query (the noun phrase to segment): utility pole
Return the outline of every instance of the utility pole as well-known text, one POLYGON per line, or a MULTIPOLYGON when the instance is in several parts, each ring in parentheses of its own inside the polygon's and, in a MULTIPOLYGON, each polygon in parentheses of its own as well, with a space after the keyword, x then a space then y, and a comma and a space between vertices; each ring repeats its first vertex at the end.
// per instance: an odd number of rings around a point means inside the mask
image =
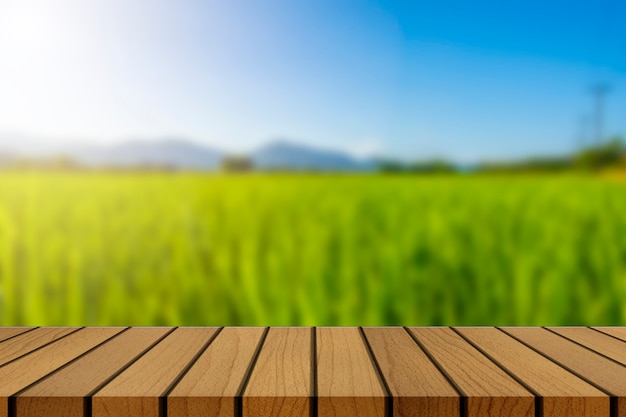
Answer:
POLYGON ((591 91, 594 97, 595 109, 595 133, 596 145, 599 146, 602 144, 604 137, 603 137, 605 102, 605 97, 610 89, 607 83, 598 83, 593 86, 591 91))

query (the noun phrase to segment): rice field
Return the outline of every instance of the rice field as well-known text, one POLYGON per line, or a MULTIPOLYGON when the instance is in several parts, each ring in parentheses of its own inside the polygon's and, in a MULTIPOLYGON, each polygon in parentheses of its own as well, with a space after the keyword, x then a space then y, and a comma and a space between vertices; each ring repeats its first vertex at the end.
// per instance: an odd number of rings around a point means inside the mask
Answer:
POLYGON ((583 176, 523 177, 454 176, 431 177, 366 175, 227 175, 191 173, 75 173, 1 172, 0 177, 0 325, 570 325, 626 325, 626 183, 583 176))

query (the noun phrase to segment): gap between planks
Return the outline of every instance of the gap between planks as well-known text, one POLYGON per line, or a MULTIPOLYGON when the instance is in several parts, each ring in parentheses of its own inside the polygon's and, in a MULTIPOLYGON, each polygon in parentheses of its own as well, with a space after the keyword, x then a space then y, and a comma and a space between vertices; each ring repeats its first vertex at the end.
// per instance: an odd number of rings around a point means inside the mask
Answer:
MULTIPOLYGON (((435 346, 442 346, 442 335, 473 358, 481 362, 494 375, 501 371, 501 378, 510 378, 511 390, 518 384, 521 396, 508 405, 523 411, 524 404, 533 403, 532 410, 524 415, 542 417, 562 417, 546 406, 543 395, 513 361, 487 345, 480 334, 500 334, 502 343, 524 352, 532 352, 544 358, 541 366, 547 366, 547 361, 580 381, 578 385, 582 391, 591 393, 586 407, 595 407, 596 415, 585 412, 570 415, 591 416, 600 415, 626 417, 626 409, 621 400, 626 397, 626 387, 607 379, 606 372, 626 376, 626 353, 622 354, 619 349, 626 341, 626 331, 622 328, 599 328, 576 331, 565 328, 533 328, 525 332, 519 328, 468 328, 458 327, 410 328, 406 327, 376 328, 367 327, 341 328, 316 327, 302 328, 265 327, 251 333, 257 335, 244 357, 238 358, 242 371, 234 377, 237 383, 231 394, 232 412, 227 415, 238 417, 275 416, 276 398, 293 398, 284 393, 268 400, 256 395, 263 392, 263 376, 254 370, 283 365, 266 346, 282 349, 299 337, 285 338, 281 330, 299 329, 305 340, 307 354, 296 359, 306 365, 297 372, 305 376, 307 390, 295 393, 290 407, 300 410, 298 416, 325 417, 340 417, 356 415, 379 417, 408 416, 412 408, 401 405, 405 398, 397 393, 396 381, 406 377, 396 362, 391 363, 383 349, 395 340, 416 357, 423 357, 419 366, 434 370, 433 378, 447 386, 448 404, 431 404, 427 407, 456 410, 449 415, 473 417, 483 406, 464 380, 457 365, 453 365, 454 358, 444 356, 435 346), (582 368, 568 357, 559 357, 553 345, 561 342, 567 354, 586 358, 598 364, 598 369, 582 368), (526 338, 539 333, 549 335, 552 345, 538 344, 526 338), (356 380, 363 386, 345 387, 356 380), (592 333, 605 338, 588 339, 592 333), (607 404, 604 408, 602 396, 606 396, 607 404), (599 395, 594 395, 590 388, 598 390, 599 395)), ((55 346, 69 346, 64 340, 78 340, 83 331, 92 332, 91 328, 76 328, 49 340, 43 337, 26 351, 7 353, 5 364, 0 361, 0 411, 0 417, 23 417, 15 403, 23 393, 43 387, 46 382, 64 373, 72 374, 72 367, 80 368, 80 364, 129 330, 124 328, 99 341, 86 343, 83 351, 77 350, 75 355, 25 379, 25 385, 2 398, 3 377, 13 375, 20 366, 27 366, 29 359, 50 357, 55 346)), ((170 381, 156 398, 156 417, 178 417, 172 404, 184 399, 185 384, 194 376, 199 361, 210 364, 212 348, 230 334, 244 328, 218 328, 179 364, 170 381)), ((90 403, 132 369, 145 357, 168 341, 177 328, 169 328, 167 332, 111 373, 83 397, 85 406, 79 417, 96 417, 90 403)), ((0 355, 4 346, 16 346, 21 342, 36 339, 51 328, 25 328, 4 330, 0 327, 0 355)), ((440 416, 434 412, 414 415, 440 416)))

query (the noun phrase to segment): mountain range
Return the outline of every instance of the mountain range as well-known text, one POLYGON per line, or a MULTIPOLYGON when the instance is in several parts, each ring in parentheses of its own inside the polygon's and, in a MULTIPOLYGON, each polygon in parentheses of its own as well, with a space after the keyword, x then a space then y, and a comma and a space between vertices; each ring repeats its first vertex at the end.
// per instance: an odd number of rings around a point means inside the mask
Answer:
MULTIPOLYGON (((199 144, 183 138, 172 137, 153 140, 131 140, 112 145, 84 145, 80 144, 50 145, 29 137, 5 134, 0 136, 0 165, 6 165, 13 161, 26 158, 33 160, 41 160, 59 157, 68 158, 79 165, 89 167, 117 167, 121 168, 142 167, 164 167, 176 169, 189 169, 212 170, 219 168, 223 160, 231 154, 222 150, 199 144)), ((254 168, 265 170, 279 169, 300 170, 339 171, 372 170, 377 165, 373 159, 367 160, 357 159, 344 152, 315 148, 285 139, 276 139, 245 155, 254 168)))
POLYGON ((258 149, 251 154, 250 158, 254 166, 260 169, 278 169, 283 168, 301 170, 309 169, 318 170, 342 171, 369 170, 374 168, 376 164, 374 160, 365 160, 357 159, 345 153, 334 151, 320 149, 298 144, 284 140, 276 140, 258 149))

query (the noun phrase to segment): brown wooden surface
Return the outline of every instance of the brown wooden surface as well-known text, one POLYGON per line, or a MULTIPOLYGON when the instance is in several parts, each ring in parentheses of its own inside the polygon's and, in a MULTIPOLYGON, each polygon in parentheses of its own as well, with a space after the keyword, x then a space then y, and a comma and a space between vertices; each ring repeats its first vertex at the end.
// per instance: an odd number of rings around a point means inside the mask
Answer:
POLYGON ((121 332, 125 328, 115 327, 107 328, 88 328, 82 329, 26 355, 15 361, 0 367, 0 417, 9 417, 8 397, 27 387, 31 384, 45 377, 82 354, 121 332))
POLYGON ((19 334, 3 342, 0 352, 0 365, 4 364, 29 353, 47 344, 78 330, 78 327, 51 327, 47 328, 41 328, 35 329, 29 332, 19 334))
MULTIPOLYGON (((505 369, 514 375, 527 386, 543 398, 542 410, 544 417, 560 417, 565 416, 578 417, 593 417, 609 414, 610 399, 607 395, 553 362, 499 330, 494 328, 458 328, 458 331, 477 346, 505 369)), ((538 328, 532 329, 526 328, 525 332, 536 330, 546 331, 538 328)))
POLYGON ((92 416, 97 417, 160 417, 159 397, 165 394, 171 384, 209 341, 216 332, 218 328, 178 328, 152 349, 135 362, 95 394, 92 401, 92 416))
POLYGON ((448 328, 434 328, 409 328, 410 331, 424 348, 447 374, 466 398, 466 407, 467 415, 471 417, 497 417, 501 416, 522 417, 529 417, 534 415, 534 398, 532 394, 452 330, 448 328))
POLYGON ((239 394, 244 378, 247 374, 257 348, 266 329, 262 328, 225 328, 218 335, 181 380, 168 397, 168 417, 231 417, 236 414, 235 399, 239 394))
POLYGON ((460 397, 454 388, 403 328, 365 328, 364 333, 390 390, 394 400, 393 407, 394 415, 401 417, 459 417, 460 397))
POLYGON ((0 341, 3 341, 13 337, 20 334, 30 331, 34 329, 33 327, 1 327, 0 330, 0 341))
POLYGON ((0 328, 0 417, 245 417, 340 417, 344 416, 409 417, 577 417, 626 417, 626 327, 567 327, 537 328, 507 327, 455 328, 441 327, 321 328, 205 327, 25 328, 0 328))
POLYGON ((366 346, 358 328, 317 328, 317 374, 318 416, 323 417, 348 417, 352 416, 375 417, 383 417, 385 412, 385 392, 369 354, 366 346))
POLYGON ((243 417, 308 417, 310 409, 309 397, 313 396, 312 356, 312 330, 307 328, 271 328, 268 334, 253 370, 243 396, 243 417))
POLYGON ((624 342, 604 333, 585 327, 549 327, 548 329, 588 348, 612 359, 626 365, 626 351, 624 342))
POLYGON ((621 417, 626 417, 626 367, 602 356, 587 348, 568 341, 562 337, 547 330, 539 328, 525 329, 521 332, 515 328, 502 328, 508 333, 518 338, 560 365, 567 368, 581 377, 597 386, 606 392, 618 398, 617 415, 621 417))
POLYGON ((592 328, 596 330, 612 336, 621 340, 626 341, 626 327, 594 327, 592 328))
POLYGON ((91 351, 57 372, 44 379, 21 393, 17 396, 16 403, 17 414, 21 417, 83 417, 83 398, 87 397, 100 386, 167 334, 172 329, 166 328, 130 328, 113 338, 108 342, 91 351))

